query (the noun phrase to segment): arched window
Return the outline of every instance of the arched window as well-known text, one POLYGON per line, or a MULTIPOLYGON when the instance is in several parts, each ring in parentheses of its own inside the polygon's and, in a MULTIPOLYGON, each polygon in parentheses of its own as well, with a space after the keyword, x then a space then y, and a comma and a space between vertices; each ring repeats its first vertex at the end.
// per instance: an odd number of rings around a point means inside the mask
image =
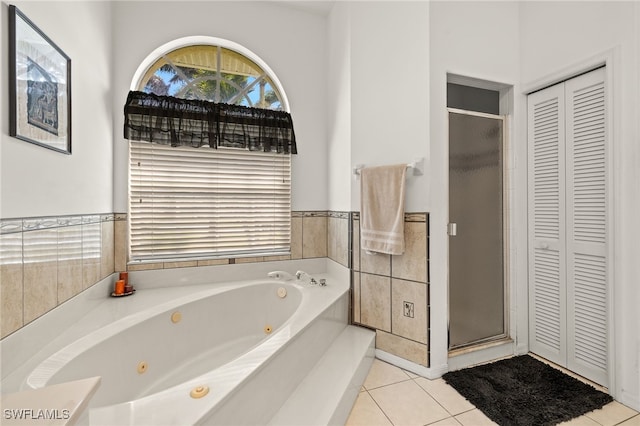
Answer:
MULTIPOLYGON (((130 261, 149 262, 289 254, 290 250, 291 198, 291 158, 289 153, 267 152, 223 146, 213 149, 209 147, 172 146, 131 140, 129 189, 130 201, 130 261)), ((132 89, 156 95, 216 102, 256 108, 288 111, 288 103, 279 82, 268 66, 248 50, 230 42, 208 44, 200 42, 155 51, 139 68, 132 89)))
POLYGON ((270 76, 252 60, 235 51, 219 46, 201 44, 182 47, 168 52, 158 59, 145 73, 139 85, 139 90, 158 95, 168 95, 183 99, 196 99, 222 103, 277 110, 283 109, 282 98, 270 76))

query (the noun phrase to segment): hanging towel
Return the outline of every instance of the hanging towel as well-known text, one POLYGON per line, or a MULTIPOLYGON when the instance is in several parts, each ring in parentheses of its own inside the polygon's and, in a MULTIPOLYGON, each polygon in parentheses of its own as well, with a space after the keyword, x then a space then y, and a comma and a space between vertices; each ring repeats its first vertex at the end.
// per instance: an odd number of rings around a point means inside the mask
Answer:
POLYGON ((404 213, 406 164, 365 168, 361 169, 361 248, 367 252, 382 253, 396 255, 403 254, 405 249, 404 232, 404 213))

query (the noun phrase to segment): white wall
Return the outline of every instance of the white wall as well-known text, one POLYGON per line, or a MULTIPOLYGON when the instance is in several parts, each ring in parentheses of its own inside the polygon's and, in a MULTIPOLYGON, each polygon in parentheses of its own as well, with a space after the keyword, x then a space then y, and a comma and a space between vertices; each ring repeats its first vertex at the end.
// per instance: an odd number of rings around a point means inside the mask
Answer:
POLYGON ((613 273, 613 316, 615 332, 613 333, 615 374, 612 388, 617 400, 640 410, 640 333, 638 308, 640 301, 638 287, 640 248, 637 243, 640 238, 640 224, 637 219, 640 208, 640 131, 638 123, 640 115, 639 77, 640 73, 640 2, 604 2, 526 2, 521 5, 521 79, 526 86, 532 87, 580 68, 580 64, 609 55, 611 59, 608 67, 613 76, 613 86, 607 89, 613 103, 612 139, 614 226, 611 236, 614 244, 613 273))
MULTIPOLYGON (((351 165, 362 164, 369 166, 411 162, 417 158, 425 158, 425 170, 430 168, 429 151, 429 7, 427 2, 367 1, 351 3, 350 31, 351 39, 351 165)), ((427 170, 424 176, 407 177, 406 202, 405 209, 409 212, 429 211, 429 185, 433 183, 427 170)), ((360 211, 360 197, 359 180, 351 178, 351 210, 360 211)))
POLYGON ((352 179, 351 172, 351 81, 352 77, 351 64, 350 4, 345 2, 334 4, 328 19, 328 48, 329 54, 327 71, 328 75, 328 120, 327 124, 328 140, 328 209, 335 211, 351 211, 351 186, 347 183, 352 179))
POLYGON ((139 66, 152 51, 170 41, 189 36, 208 36, 226 39, 244 46, 265 61, 278 77, 283 86, 290 103, 299 152, 293 159, 292 210, 327 210, 327 78, 326 17, 271 3, 261 2, 146 2, 115 2, 113 6, 114 33, 113 48, 118 59, 114 72, 113 98, 114 102, 115 212, 127 212, 127 142, 122 138, 123 115, 122 111, 134 74, 139 66))
POLYGON ((48 2, 12 1, 16 6, 71 58, 72 126, 72 155, 65 155, 9 136, 7 59, 8 55, 8 7, 6 3, 1 4, 2 31, 0 99, 2 99, 0 149, 0 217, 5 218, 74 214, 107 213, 113 211, 112 124, 112 103, 111 90, 113 61, 111 55, 111 5, 107 2, 48 2))

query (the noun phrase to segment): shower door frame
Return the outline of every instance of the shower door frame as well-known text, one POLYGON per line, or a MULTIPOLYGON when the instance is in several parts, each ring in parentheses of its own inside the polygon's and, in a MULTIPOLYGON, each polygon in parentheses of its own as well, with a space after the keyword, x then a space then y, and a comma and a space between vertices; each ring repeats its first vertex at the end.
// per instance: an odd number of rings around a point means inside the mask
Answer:
MULTIPOLYGON (((448 350, 450 354, 459 351, 465 351, 475 348, 481 349, 484 345, 496 342, 510 341, 510 313, 509 257, 509 215, 508 176, 509 168, 507 151, 508 145, 508 116, 447 107, 447 170, 450 171, 449 155, 450 141, 450 122, 449 118, 451 113, 494 119, 502 121, 502 189, 502 248, 503 300, 503 332, 499 334, 452 347, 451 343, 450 310, 450 298, 448 297, 447 309, 448 315, 447 322, 448 350)), ((450 279, 450 267, 451 257, 449 240, 452 236, 448 225, 447 233, 448 237, 447 242, 447 273, 448 295, 451 284, 450 279)), ((447 208, 448 224, 450 224, 450 183, 447 179, 447 208)))

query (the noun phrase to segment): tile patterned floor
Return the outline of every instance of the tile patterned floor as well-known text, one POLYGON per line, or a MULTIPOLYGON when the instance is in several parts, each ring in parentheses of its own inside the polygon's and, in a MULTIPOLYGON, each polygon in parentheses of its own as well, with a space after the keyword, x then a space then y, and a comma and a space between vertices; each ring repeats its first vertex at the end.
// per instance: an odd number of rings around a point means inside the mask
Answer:
MULTIPOLYGON (((442 379, 429 380, 376 359, 370 371, 345 426, 390 426, 432 425, 443 426, 456 425, 471 426, 496 425, 442 379)), ((640 413, 614 401, 602 408, 563 424, 567 426, 640 426, 640 413)))

